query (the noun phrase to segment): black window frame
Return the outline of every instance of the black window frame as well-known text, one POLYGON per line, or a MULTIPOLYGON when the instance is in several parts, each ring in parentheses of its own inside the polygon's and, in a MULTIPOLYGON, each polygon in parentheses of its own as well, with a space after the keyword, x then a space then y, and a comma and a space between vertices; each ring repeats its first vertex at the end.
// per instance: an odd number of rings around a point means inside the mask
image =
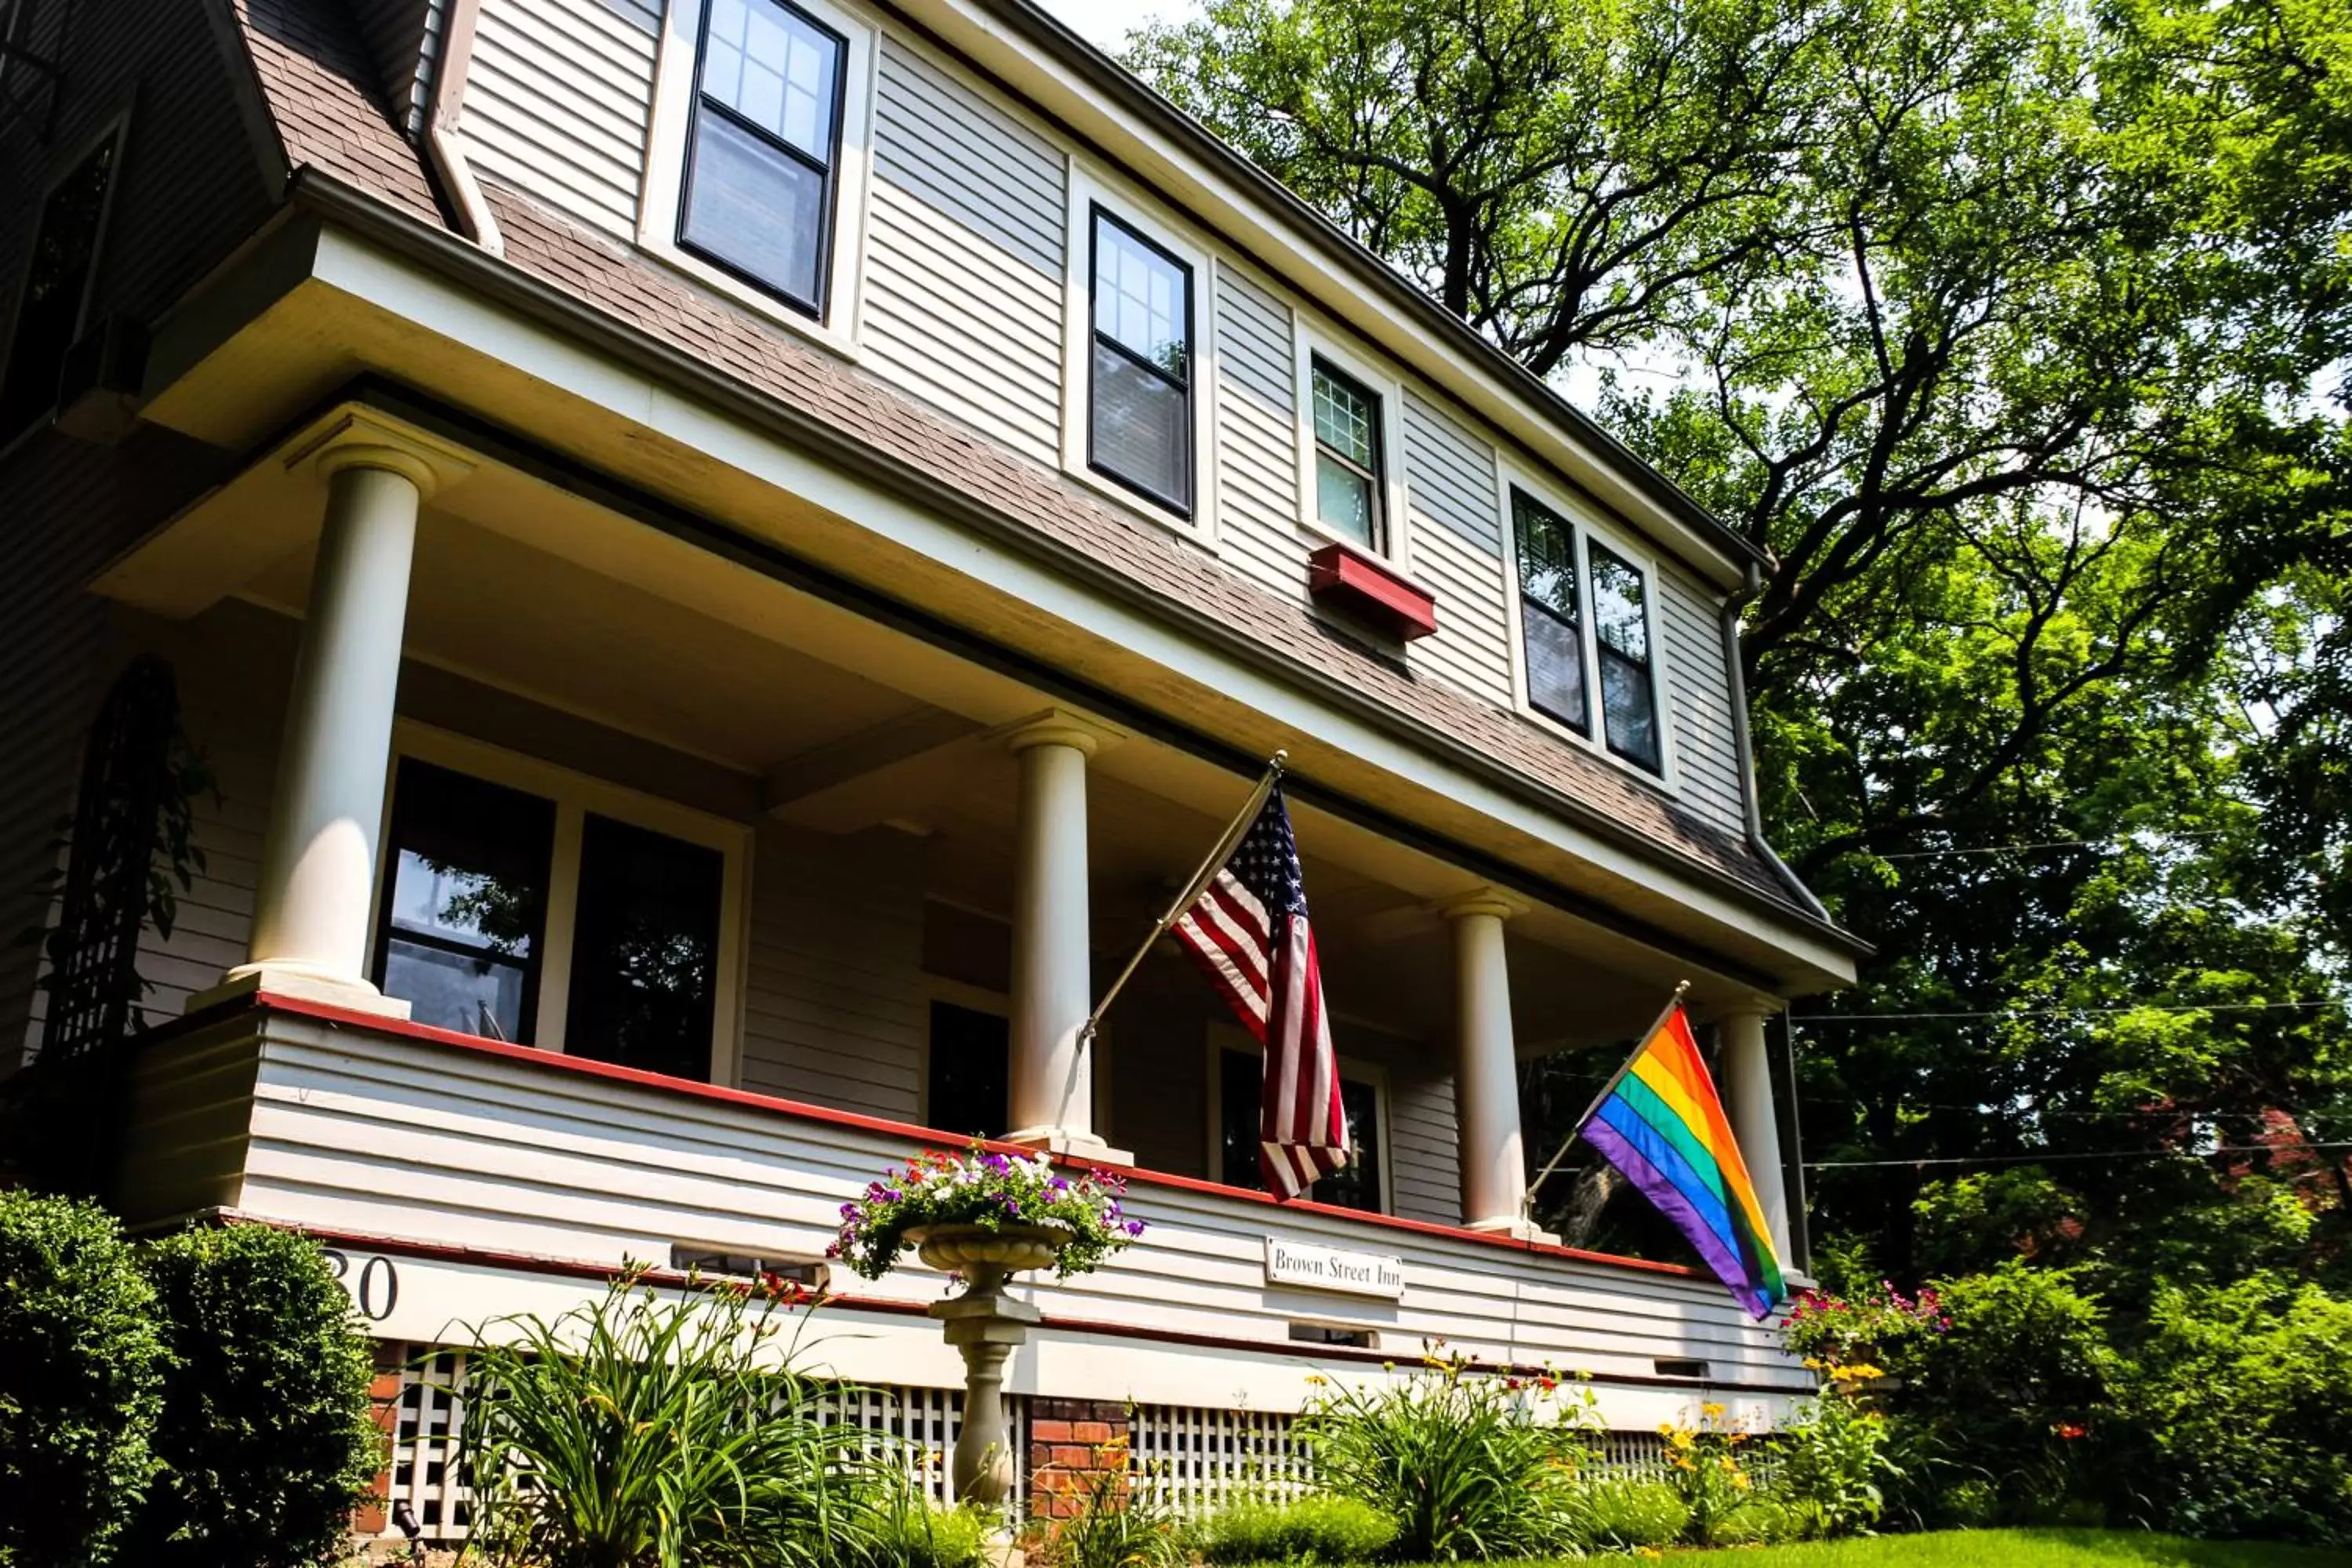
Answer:
MULTIPOLYGON (((1367 480, 1371 500, 1371 538, 1360 547, 1383 557, 1388 553, 1391 522, 1388 513, 1386 416, 1384 395, 1319 353, 1309 353, 1307 389, 1307 425, 1316 456, 1328 453, 1367 480), (1315 376, 1321 374, 1360 396, 1368 405, 1371 462, 1369 471, 1358 465, 1353 458, 1329 447, 1317 429, 1313 400, 1315 376)), ((1318 498, 1311 519, 1318 529, 1335 537, 1344 537, 1321 517, 1318 483, 1309 488, 1318 498)))
MULTIPOLYGON (((26 307, 29 300, 50 202, 60 189, 101 152, 109 156, 105 184, 75 306, 73 327, 58 355, 56 372, 60 378, 73 347, 87 331, 91 319, 91 305, 121 185, 131 116, 126 108, 79 147, 73 155, 40 190, 7 322, 6 338, 0 341, 0 426, 5 426, 6 385, 18 370, 26 307)), ((24 424, 14 429, 0 427, 0 451, 5 451, 53 422, 58 409, 59 386, 52 381, 46 400, 36 407, 30 404, 24 424)), ((14 9, 9 14, 9 27, 17 26, 14 9)))
POLYGON ((709 100, 703 87, 712 4, 704 0, 697 25, 697 38, 673 237, 677 247, 821 323, 827 320, 833 275, 833 255, 837 230, 841 158, 847 112, 848 37, 790 0, 745 0, 745 4, 773 4, 836 43, 831 133, 825 161, 821 166, 813 156, 753 122, 729 105, 709 100), (733 127, 770 149, 818 174, 823 183, 822 220, 817 238, 814 299, 803 301, 772 280, 686 237, 691 213, 701 116, 715 110, 733 127))
POLYGON ((434 933, 394 926, 394 913, 404 805, 398 781, 402 768, 412 764, 547 803, 551 814, 549 862, 541 874, 539 929, 520 963, 524 973, 515 1034, 509 1044, 536 1047, 541 999, 544 994, 547 931, 553 915, 552 873, 562 818, 562 803, 544 794, 458 766, 404 752, 395 752, 391 762, 392 798, 386 816, 368 980, 381 990, 386 984, 394 939, 461 957, 476 957, 476 951, 467 944, 434 933))
MULTIPOLYGON (((1392 1178, 1381 1142, 1390 1112, 1386 1087, 1380 1078, 1349 1070, 1344 1062, 1340 1069, 1343 1102, 1349 1089, 1360 1089, 1370 1100, 1374 1122, 1367 1140, 1357 1118, 1348 1118, 1352 1149, 1369 1152, 1370 1170, 1370 1207, 1344 1203, 1317 1191, 1322 1183, 1310 1184, 1305 1194, 1308 1199, 1360 1213, 1391 1215, 1392 1178)), ((1212 1041, 1216 1065, 1214 1138, 1219 1184, 1252 1191, 1264 1191, 1254 1159, 1238 1173, 1224 1156, 1229 1131, 1225 1113, 1233 1092, 1230 1067, 1236 1058, 1249 1063, 1256 1069, 1250 1080, 1253 1089, 1262 1089, 1264 1051, 1245 1037, 1240 1044, 1212 1041)), ((1351 1169, 1361 1170, 1364 1161, 1352 1162, 1351 1169)), ((1255 1136, 1244 1141, 1255 1149, 1255 1136)))
POLYGON ((1517 484, 1509 488, 1515 584, 1520 611, 1519 656, 1528 707, 1589 742, 1593 736, 1596 676, 1586 655, 1585 623, 1590 615, 1590 595, 1577 527, 1568 519, 1517 484), (1528 616, 1538 615, 1570 632, 1580 675, 1579 689, 1584 712, 1573 719, 1557 712, 1537 699, 1533 687, 1528 616), (1528 552, 1522 522, 1531 513, 1559 531, 1566 546, 1568 584, 1577 604, 1574 617, 1564 617, 1552 606, 1527 592, 1528 552))
POLYGON ((1197 314, 1194 302, 1196 276, 1192 265, 1097 200, 1088 202, 1087 409, 1087 452, 1088 469, 1191 522, 1196 515, 1198 483, 1195 386, 1197 314), (1182 468, 1187 494, 1181 500, 1164 495, 1105 464, 1096 450, 1097 387, 1092 352, 1102 345, 1157 378, 1179 386, 1184 399, 1182 468), (1098 323, 1100 226, 1107 222, 1116 226, 1128 237, 1174 267, 1183 278, 1183 344, 1185 373, 1181 383, 1119 341, 1103 331, 1098 323))
POLYGON ((1585 599, 1590 603, 1595 596, 1595 576, 1591 559, 1595 551, 1633 575, 1642 586, 1641 610, 1645 654, 1638 659, 1609 645, 1597 613, 1593 613, 1594 682, 1587 702, 1598 710, 1600 731, 1603 743, 1612 754, 1662 779, 1664 773, 1665 721, 1656 668, 1656 637, 1652 611, 1654 574, 1622 552, 1596 539, 1587 539, 1585 599), (1620 745, 1607 720, 1606 666, 1611 659, 1638 670, 1648 699, 1651 737, 1656 755, 1648 758, 1620 745))

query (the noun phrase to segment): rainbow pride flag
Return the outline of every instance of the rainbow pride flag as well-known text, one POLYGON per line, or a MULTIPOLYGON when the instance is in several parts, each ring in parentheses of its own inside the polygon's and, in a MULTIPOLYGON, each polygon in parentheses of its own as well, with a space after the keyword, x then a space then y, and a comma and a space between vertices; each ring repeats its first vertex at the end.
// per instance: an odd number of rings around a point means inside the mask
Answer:
POLYGON ((1764 1319, 1788 1297, 1787 1287, 1748 1173, 1683 1009, 1677 1001, 1667 1011, 1580 1124, 1584 1138, 1677 1226, 1720 1279, 1754 1318, 1764 1319))

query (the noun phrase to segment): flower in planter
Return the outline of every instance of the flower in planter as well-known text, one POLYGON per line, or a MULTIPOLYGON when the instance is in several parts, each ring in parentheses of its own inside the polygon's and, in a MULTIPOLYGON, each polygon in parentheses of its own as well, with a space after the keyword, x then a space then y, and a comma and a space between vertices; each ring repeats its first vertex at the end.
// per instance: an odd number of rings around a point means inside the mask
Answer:
POLYGON ((930 1151, 870 1184, 857 1198, 842 1205, 839 1235, 826 1250, 866 1279, 880 1279, 910 1245, 909 1232, 940 1226, 975 1226, 990 1232, 1011 1227, 1041 1227, 1061 1233, 1055 1260, 1059 1279, 1091 1271, 1143 1233, 1145 1223, 1123 1212, 1126 1177, 1103 1169, 1075 1174, 1057 1171, 1044 1156, 996 1152, 976 1141, 962 1156, 930 1151))

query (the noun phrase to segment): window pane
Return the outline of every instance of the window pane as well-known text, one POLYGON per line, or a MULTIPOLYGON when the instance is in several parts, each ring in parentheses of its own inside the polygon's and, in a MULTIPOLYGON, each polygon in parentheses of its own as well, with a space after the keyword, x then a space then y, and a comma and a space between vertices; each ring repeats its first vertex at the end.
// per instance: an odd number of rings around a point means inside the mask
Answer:
POLYGON ((678 1077, 708 1079, 710 1065, 723 857, 715 850, 592 815, 584 822, 566 1037, 566 1052, 678 1077))
POLYGON ((1317 452, 1317 489, 1318 518, 1325 527, 1369 548, 1376 548, 1375 510, 1370 482, 1328 453, 1317 452))
POLYGON ((44 416, 55 406, 64 359, 79 328, 117 145, 110 137, 58 184, 44 203, 20 299, 0 392, 0 441, 5 441, 44 416))
POLYGON ((1317 441, 1368 472, 1375 469, 1374 405, 1368 395, 1318 363, 1312 371, 1313 413, 1317 441))
POLYGON ((402 760, 396 776, 390 856, 393 870, 379 981, 388 994, 409 1001, 417 1022, 509 1040, 527 1040, 535 999, 538 950, 542 937, 554 816, 552 802, 411 759, 402 760))
POLYGON ((1523 595, 1543 605, 1572 625, 1578 621, 1579 608, 1571 531, 1567 524, 1549 510, 1515 490, 1513 500, 1520 584, 1523 595))
POLYGON ((681 238, 803 304, 816 305, 826 200, 824 177, 714 112, 697 115, 695 142, 681 238))
POLYGON ((841 42, 795 12, 771 0, 713 0, 709 16, 701 79, 701 92, 736 110, 754 124, 830 166, 832 154, 841 42))
POLYGON ((1381 1212, 1377 1094, 1371 1083, 1342 1079, 1341 1094, 1351 1146, 1350 1163, 1337 1173, 1314 1183, 1307 1194, 1315 1200, 1368 1212, 1381 1212))
POLYGON ((1647 667, 1623 658, 1604 646, 1601 653, 1601 670, 1606 740, 1612 750, 1654 771, 1661 767, 1654 687, 1647 667))
POLYGON ((1582 733, 1587 731, 1588 718, 1581 641, 1574 625, 1558 620, 1538 604, 1523 603, 1522 619, 1528 702, 1538 710, 1582 733))
POLYGON ((1091 457, 1097 466, 1152 493, 1187 508, 1191 505, 1189 409, 1187 391, 1135 364, 1116 349, 1097 341, 1094 351, 1091 457))
POLYGON ((942 1002, 933 1002, 929 1012, 928 1124, 940 1130, 979 1137, 998 1137, 1009 1130, 1009 1026, 1005 1017, 942 1002))
POLYGON ((1189 279, 1183 268, 1106 216, 1095 216, 1095 324, 1097 331, 1180 381, 1189 380, 1190 338, 1189 279))
POLYGON ((1596 542, 1588 545, 1591 563, 1596 631, 1602 645, 1637 661, 1646 661, 1649 654, 1644 616, 1645 586, 1640 571, 1596 542))
MULTIPOLYGON (((1264 1187, 1258 1163, 1263 1064, 1261 1053, 1226 1048, 1220 1053, 1220 1132, 1223 1183, 1256 1191, 1264 1187)), ((1377 1092, 1371 1084, 1342 1078, 1341 1097, 1354 1153, 1349 1167, 1315 1184, 1307 1194, 1314 1200, 1371 1212, 1381 1212, 1377 1092)))

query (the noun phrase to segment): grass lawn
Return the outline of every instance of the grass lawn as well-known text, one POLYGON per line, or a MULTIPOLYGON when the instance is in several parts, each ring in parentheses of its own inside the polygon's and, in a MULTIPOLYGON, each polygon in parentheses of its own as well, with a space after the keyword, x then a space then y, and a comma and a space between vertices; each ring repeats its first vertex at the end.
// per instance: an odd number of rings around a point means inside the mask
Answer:
MULTIPOLYGON (((2146 1533, 2074 1530, 2027 1530, 1938 1532, 1729 1552, 1719 1555, 1725 1568, 2352 1568, 2352 1553, 2263 1543, 2197 1542, 2146 1533)), ((1717 1553, 1675 1554, 1696 1568, 1717 1553)))

